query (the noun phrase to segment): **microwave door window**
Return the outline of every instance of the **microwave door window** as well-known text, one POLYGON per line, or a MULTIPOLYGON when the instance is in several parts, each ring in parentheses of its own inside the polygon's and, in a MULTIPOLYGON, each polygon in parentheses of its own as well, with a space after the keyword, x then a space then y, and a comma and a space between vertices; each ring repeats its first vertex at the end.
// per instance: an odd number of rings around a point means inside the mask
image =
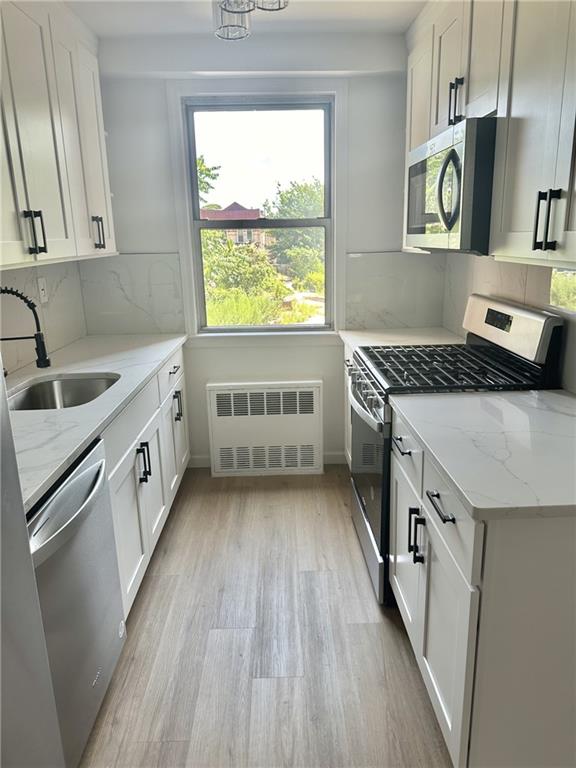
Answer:
POLYGON ((439 220, 435 211, 434 200, 430 193, 430 175, 429 160, 424 160, 410 167, 408 180, 409 188, 407 234, 412 235, 423 235, 435 230, 439 220))

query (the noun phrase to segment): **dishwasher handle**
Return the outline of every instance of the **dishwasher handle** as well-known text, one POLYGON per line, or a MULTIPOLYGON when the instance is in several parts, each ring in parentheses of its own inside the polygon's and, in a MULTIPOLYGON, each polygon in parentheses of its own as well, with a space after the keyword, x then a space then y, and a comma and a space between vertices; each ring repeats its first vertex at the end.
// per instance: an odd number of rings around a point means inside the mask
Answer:
POLYGON ((88 515, 92 512, 105 484, 106 470, 105 458, 87 468, 70 482, 64 484, 56 494, 47 504, 44 510, 35 523, 30 536, 30 548, 35 569, 60 549, 62 545, 72 538, 88 515), (79 506, 72 506, 72 512, 66 509, 67 501, 71 502, 78 493, 83 490, 87 485, 90 489, 88 494, 79 506), (47 538, 41 535, 44 528, 49 525, 51 518, 58 526, 54 532, 49 532, 47 538), (64 507, 63 520, 58 520, 60 507, 64 507), (35 542, 36 535, 40 539, 35 542))

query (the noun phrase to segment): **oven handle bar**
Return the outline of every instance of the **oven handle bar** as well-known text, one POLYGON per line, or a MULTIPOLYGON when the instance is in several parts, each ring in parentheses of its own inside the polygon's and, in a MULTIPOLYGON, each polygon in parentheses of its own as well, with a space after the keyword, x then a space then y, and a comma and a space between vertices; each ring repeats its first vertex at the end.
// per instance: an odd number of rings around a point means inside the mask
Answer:
POLYGON ((353 393, 350 378, 348 381, 348 395, 351 406, 360 418, 374 431, 379 432, 383 432, 383 426, 382 422, 374 418, 370 413, 365 410, 354 395, 353 393))

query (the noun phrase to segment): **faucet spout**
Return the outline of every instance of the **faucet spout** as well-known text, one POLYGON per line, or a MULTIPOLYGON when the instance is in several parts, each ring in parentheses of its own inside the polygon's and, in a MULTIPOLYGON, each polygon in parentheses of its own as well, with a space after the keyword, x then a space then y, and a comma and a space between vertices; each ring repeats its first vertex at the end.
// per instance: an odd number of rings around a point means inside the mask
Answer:
POLYGON ((44 336, 42 332, 38 315, 36 309, 36 304, 28 297, 16 289, 5 286, 0 287, 0 294, 11 295, 21 300, 32 312, 34 319, 36 332, 30 336, 6 337, 0 338, 0 341, 19 340, 34 340, 37 358, 36 361, 37 368, 46 368, 51 366, 47 351, 44 336))

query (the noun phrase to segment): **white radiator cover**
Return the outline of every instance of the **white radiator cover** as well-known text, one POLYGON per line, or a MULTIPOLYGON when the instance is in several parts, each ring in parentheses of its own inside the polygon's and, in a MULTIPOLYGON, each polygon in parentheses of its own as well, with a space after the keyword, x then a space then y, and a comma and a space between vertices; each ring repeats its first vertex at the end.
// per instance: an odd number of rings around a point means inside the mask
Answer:
POLYGON ((208 405, 212 475, 234 475, 318 474, 323 472, 323 437, 322 380, 309 381, 210 383, 206 385, 208 405))

